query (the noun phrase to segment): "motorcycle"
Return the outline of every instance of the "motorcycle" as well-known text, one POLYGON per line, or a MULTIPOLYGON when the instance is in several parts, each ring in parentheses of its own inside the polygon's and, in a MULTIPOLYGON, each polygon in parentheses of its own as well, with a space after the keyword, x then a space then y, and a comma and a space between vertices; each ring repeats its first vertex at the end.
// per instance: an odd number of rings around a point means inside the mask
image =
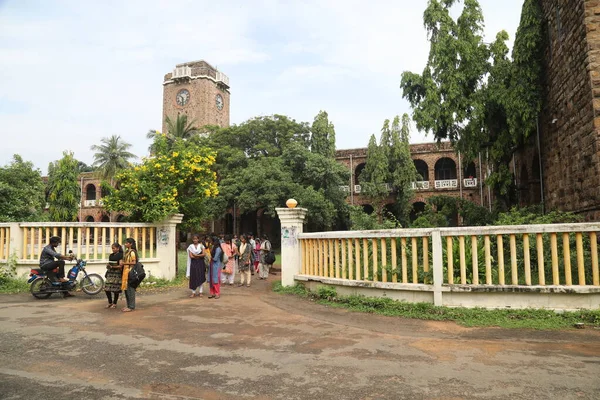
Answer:
MULTIPOLYGON (((45 271, 42 271, 41 268, 32 268, 30 271, 30 277, 27 282, 31 285, 30 290, 31 294, 36 298, 41 299, 45 299, 49 297, 54 293, 61 293, 63 294, 76 289, 78 283, 77 279, 79 274, 83 273, 84 275, 80 282, 80 286, 83 292, 89 295, 97 295, 104 287, 104 280, 101 275, 94 273, 88 274, 85 269, 87 262, 81 259, 77 259, 75 265, 69 271, 67 275, 68 281, 64 282, 54 281, 48 278, 45 271)), ((68 254, 72 254, 71 250, 68 254)))

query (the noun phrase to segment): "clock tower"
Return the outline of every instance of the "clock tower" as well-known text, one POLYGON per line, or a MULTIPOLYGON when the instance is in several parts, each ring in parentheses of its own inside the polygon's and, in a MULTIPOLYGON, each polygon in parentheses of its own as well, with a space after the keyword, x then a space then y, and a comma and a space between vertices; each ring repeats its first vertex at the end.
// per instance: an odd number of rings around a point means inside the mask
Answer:
POLYGON ((173 72, 165 75, 163 85, 163 111, 162 132, 166 130, 165 120, 167 116, 173 120, 179 115, 188 115, 188 121, 193 123, 196 127, 201 128, 206 125, 217 125, 221 127, 228 127, 230 119, 230 101, 229 78, 205 61, 201 60, 177 64, 173 72))

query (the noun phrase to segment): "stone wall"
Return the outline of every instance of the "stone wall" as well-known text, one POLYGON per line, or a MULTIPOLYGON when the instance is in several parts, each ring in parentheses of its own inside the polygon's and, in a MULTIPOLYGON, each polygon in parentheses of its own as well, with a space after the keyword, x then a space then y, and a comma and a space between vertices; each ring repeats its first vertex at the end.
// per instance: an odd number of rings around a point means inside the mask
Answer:
MULTIPOLYGON (((547 35, 548 40, 545 52, 545 61, 546 76, 543 111, 540 117, 540 135, 544 192, 546 210, 559 209, 581 213, 591 220, 600 220, 600 117, 598 113, 600 109, 600 0, 543 0, 541 3, 546 21, 547 35)), ((527 169, 531 176, 533 165, 527 169)))

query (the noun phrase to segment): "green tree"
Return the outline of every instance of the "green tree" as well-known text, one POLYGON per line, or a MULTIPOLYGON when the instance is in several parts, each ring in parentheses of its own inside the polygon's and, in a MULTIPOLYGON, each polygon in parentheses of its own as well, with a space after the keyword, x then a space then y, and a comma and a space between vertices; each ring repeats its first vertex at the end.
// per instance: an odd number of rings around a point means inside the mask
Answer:
POLYGON ((110 137, 101 139, 101 145, 95 145, 91 146, 91 150, 95 151, 93 167, 97 168, 103 179, 109 179, 112 181, 113 177, 120 171, 128 167, 131 159, 137 158, 134 154, 128 151, 132 145, 124 141, 117 134, 110 137))
POLYGON ((328 157, 335 157, 335 132, 334 125, 329 121, 327 111, 320 111, 315 118, 311 130, 311 137, 310 142, 311 152, 319 154, 328 157))
POLYGON ((400 128, 400 119, 397 115, 393 121, 391 131, 391 143, 388 160, 390 181, 394 189, 394 194, 395 200, 393 208, 396 219, 404 226, 408 226, 411 207, 411 201, 414 195, 414 191, 412 185, 417 179, 418 175, 411 156, 410 149, 410 119, 407 114, 403 114, 402 119, 402 125, 400 128))
POLYGON ((78 182, 79 168, 79 163, 74 157, 72 152, 65 151, 62 158, 60 160, 50 163, 48 169, 48 186, 47 186, 49 210, 49 217, 51 221, 60 222, 71 222, 77 219, 81 194, 81 189, 78 182))
POLYGON ((375 135, 371 135, 367 150, 365 167, 359 177, 359 181, 361 184, 361 192, 372 199, 374 208, 379 218, 382 218, 385 197, 386 199, 390 193, 386 186, 389 182, 389 165, 383 147, 378 145, 375 135))
POLYGON ((206 219, 204 201, 218 194, 216 175, 212 168, 216 154, 210 149, 179 139, 171 140, 162 134, 155 138, 153 146, 155 152, 152 158, 144 159, 140 165, 123 170, 116 177, 120 186, 103 199, 106 210, 128 212, 132 221, 154 222, 159 221, 174 213, 184 213, 184 223, 188 226, 194 226, 206 219))
POLYGON ((33 163, 24 161, 20 155, 14 155, 12 161, 7 165, 0 168, 0 205, 0 222, 27 221, 41 220, 44 203, 44 184, 41 177, 40 171, 34 168, 33 163))
POLYGON ((188 121, 188 116, 184 114, 178 114, 175 120, 173 120, 168 116, 165 118, 166 132, 162 133, 155 130, 149 130, 146 136, 149 139, 153 140, 153 144, 149 147, 152 154, 156 149, 153 148, 154 141, 158 136, 163 135, 165 136, 169 145, 171 145, 178 139, 190 139, 199 133, 199 129, 195 125, 195 120, 188 121))

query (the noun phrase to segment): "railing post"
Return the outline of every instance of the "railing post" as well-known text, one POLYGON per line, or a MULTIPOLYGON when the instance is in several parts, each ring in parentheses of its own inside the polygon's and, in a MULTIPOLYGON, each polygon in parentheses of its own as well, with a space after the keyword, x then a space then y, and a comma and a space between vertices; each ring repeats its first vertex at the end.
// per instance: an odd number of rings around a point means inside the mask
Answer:
POLYGON ((22 229, 19 223, 11 223, 9 227, 10 235, 10 240, 8 244, 8 249, 7 260, 12 254, 16 254, 18 259, 22 259, 23 247, 23 236, 22 229))
POLYGON ((300 208, 275 208, 281 223, 281 280, 282 286, 294 286, 294 276, 301 273, 302 258, 301 247, 297 235, 303 232, 303 223, 308 209, 300 208))
POLYGON ((183 214, 174 214, 168 219, 157 225, 156 230, 156 258, 160 259, 159 266, 159 271, 152 271, 154 276, 168 279, 172 279, 176 277, 177 250, 176 225, 182 222, 183 214))
POLYGON ((439 229, 433 229, 431 238, 432 242, 432 253, 433 275, 434 297, 434 306, 442 306, 443 304, 442 294, 443 274, 443 253, 442 240, 441 233, 439 229))

